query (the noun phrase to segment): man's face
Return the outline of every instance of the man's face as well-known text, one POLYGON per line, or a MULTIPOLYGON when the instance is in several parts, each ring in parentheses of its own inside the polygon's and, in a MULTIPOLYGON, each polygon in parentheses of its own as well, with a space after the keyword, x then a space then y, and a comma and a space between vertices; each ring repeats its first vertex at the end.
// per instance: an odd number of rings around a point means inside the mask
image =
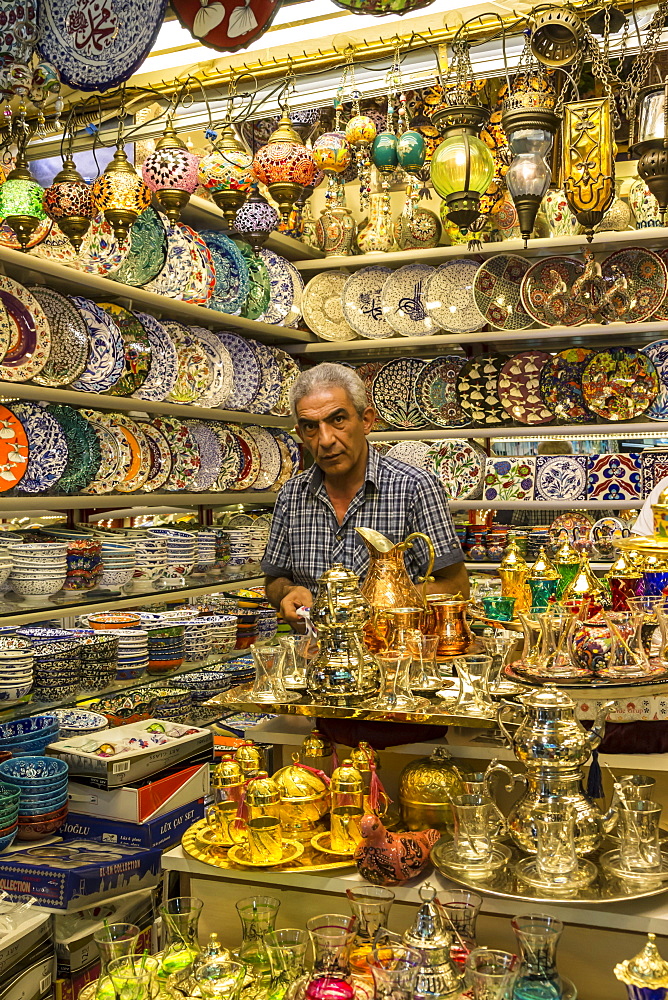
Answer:
POLYGON ((320 387, 311 394, 301 399, 297 405, 297 426, 302 441, 324 473, 331 476, 343 476, 352 469, 365 451, 365 439, 375 419, 375 410, 370 405, 360 417, 347 393, 342 387, 320 387))

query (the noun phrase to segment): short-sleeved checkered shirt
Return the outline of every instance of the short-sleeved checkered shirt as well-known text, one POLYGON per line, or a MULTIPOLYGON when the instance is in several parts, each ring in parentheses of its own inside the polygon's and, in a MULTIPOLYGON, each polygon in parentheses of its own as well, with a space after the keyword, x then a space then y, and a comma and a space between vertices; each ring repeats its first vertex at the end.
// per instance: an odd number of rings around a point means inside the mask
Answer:
MULTIPOLYGON (((431 538, 435 551, 435 570, 463 561, 464 557, 452 521, 445 493, 437 479, 429 473, 381 455, 370 446, 365 482, 353 499, 340 526, 326 490, 322 470, 316 465, 289 481, 278 493, 268 544, 261 565, 264 573, 272 577, 285 577, 315 593, 318 578, 336 562, 352 570, 363 580, 368 570, 369 555, 362 539, 354 529, 358 527, 373 528, 397 544, 413 531, 421 531, 431 538)), ((427 547, 421 539, 405 555, 406 568, 414 582, 428 567, 427 547)))

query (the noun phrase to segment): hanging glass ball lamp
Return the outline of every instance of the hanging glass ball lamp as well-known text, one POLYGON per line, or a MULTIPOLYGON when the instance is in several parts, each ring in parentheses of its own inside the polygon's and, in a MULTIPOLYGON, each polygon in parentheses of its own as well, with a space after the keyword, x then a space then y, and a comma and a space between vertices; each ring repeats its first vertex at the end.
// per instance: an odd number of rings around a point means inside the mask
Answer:
POLYGON ((112 159, 101 176, 92 184, 92 195, 94 204, 98 210, 103 212, 106 220, 111 224, 118 242, 124 242, 128 236, 130 227, 151 203, 151 192, 130 163, 122 146, 118 146, 112 159))
POLYGON ((495 168, 494 161, 488 148, 478 135, 481 127, 489 119, 489 112, 479 105, 467 104, 449 104, 435 112, 432 121, 437 121, 445 137, 432 156, 430 171, 434 188, 445 202, 448 216, 459 227, 469 227, 479 216, 480 199, 491 183, 495 168))
POLYGON ((189 151, 186 145, 177 135, 171 123, 168 123, 165 133, 157 142, 155 151, 147 156, 142 167, 142 177, 149 190, 156 193, 156 198, 167 216, 173 224, 179 221, 181 212, 196 189, 198 180, 197 172, 199 157, 189 151))
POLYGON ((313 144, 312 154, 317 170, 322 170, 326 175, 341 174, 349 167, 351 161, 351 152, 349 144, 343 132, 335 131, 322 134, 313 144))
POLYGON ((397 156, 399 165, 409 174, 418 175, 424 165, 427 152, 427 144, 424 137, 417 131, 412 129, 404 132, 399 138, 397 144, 397 156))
POLYGON ((256 252, 265 243, 272 231, 277 228, 280 220, 279 212, 260 194, 256 182, 251 186, 251 192, 245 203, 235 212, 234 227, 239 234, 256 252))
POLYGON ((199 165, 199 182, 211 195, 217 206, 221 208, 230 227, 233 226, 236 213, 244 203, 254 178, 252 166, 253 158, 236 136, 231 125, 225 125, 214 149, 202 158, 199 165))
POLYGON ((94 215, 94 210, 90 187, 83 179, 76 169, 71 152, 67 152, 64 158, 62 169, 55 177, 50 187, 45 190, 43 198, 44 207, 47 215, 56 222, 76 251, 80 250, 84 238, 89 228, 94 215))
POLYGON ((19 149, 16 161, 16 165, 0 188, 0 221, 11 227, 22 250, 26 253, 30 237, 41 222, 47 218, 43 203, 44 189, 37 182, 30 171, 23 149, 19 149))
POLYGON ((283 219, 287 222, 294 203, 304 187, 310 185, 316 172, 316 164, 312 155, 291 125, 289 116, 284 112, 277 128, 272 134, 267 144, 258 150, 253 160, 253 170, 255 178, 266 185, 271 195, 278 204, 283 219))
POLYGON ((371 157, 373 163, 380 172, 384 174, 392 174, 396 169, 399 163, 397 150, 398 142, 397 136, 393 132, 385 131, 377 134, 372 146, 371 157))

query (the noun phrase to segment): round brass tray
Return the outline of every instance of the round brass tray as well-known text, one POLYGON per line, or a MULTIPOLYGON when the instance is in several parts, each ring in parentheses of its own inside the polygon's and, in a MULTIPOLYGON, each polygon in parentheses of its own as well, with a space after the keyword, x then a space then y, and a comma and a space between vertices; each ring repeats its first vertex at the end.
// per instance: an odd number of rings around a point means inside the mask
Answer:
POLYGON ((594 692, 616 698, 647 696, 664 692, 668 681, 668 670, 657 676, 632 680, 610 680, 594 677, 568 679, 555 677, 533 678, 514 672, 510 663, 503 668, 504 677, 515 684, 531 688, 536 688, 548 685, 563 689, 576 697, 591 698, 594 692))
MULTIPOLYGON (((200 820, 187 830, 182 839, 182 847, 187 854, 197 860, 217 868, 241 871, 257 870, 236 862, 228 857, 227 848, 211 846, 199 839, 198 833, 206 827, 206 820, 200 820)), ((262 870, 279 872, 294 873, 309 871, 314 872, 356 867, 349 857, 337 857, 315 850, 308 841, 304 846, 304 853, 293 862, 268 867, 262 870)))
POLYGON ((521 880, 514 870, 516 864, 527 856, 512 846, 510 859, 504 869, 478 876, 470 872, 455 872, 442 862, 440 855, 447 845, 439 842, 431 850, 430 858, 436 869, 449 880, 470 889, 497 897, 544 903, 562 901, 577 905, 600 905, 657 895, 668 890, 665 880, 657 879, 631 883, 604 872, 598 864, 599 854, 616 845, 606 842, 597 853, 588 857, 597 867, 597 876, 588 886, 568 891, 535 889, 521 880))
POLYGON ((668 539, 655 536, 632 535, 622 538, 611 539, 613 545, 617 548, 627 551, 636 551, 647 554, 661 554, 668 555, 668 539))

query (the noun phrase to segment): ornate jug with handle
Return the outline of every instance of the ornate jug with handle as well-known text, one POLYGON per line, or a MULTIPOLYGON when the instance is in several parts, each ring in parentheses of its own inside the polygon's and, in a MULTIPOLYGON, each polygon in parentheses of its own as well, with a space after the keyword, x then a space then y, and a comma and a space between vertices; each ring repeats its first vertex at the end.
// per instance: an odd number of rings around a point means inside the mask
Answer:
POLYGON ((401 608, 418 608, 427 612, 426 587, 433 569, 435 554, 431 538, 420 532, 414 532, 401 542, 395 543, 374 529, 359 526, 355 529, 362 538, 370 555, 369 571, 362 586, 362 593, 371 606, 371 617, 365 628, 365 643, 372 653, 387 649, 386 639, 391 623, 387 612, 401 608), (428 547, 429 563, 426 574, 418 581, 423 585, 419 589, 410 579, 404 563, 404 552, 413 545, 415 539, 422 539, 428 547))

